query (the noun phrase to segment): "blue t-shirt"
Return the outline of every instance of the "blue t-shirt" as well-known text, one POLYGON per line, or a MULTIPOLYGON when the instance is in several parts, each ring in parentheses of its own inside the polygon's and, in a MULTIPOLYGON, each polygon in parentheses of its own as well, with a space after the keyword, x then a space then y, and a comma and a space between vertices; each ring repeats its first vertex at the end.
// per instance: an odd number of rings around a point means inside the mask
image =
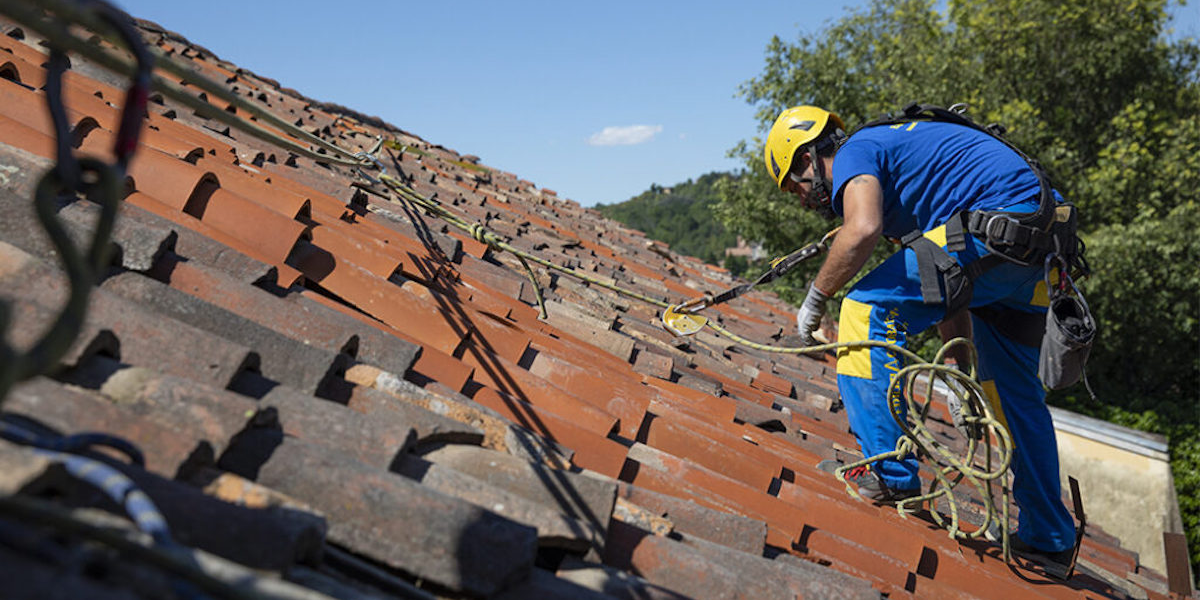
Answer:
POLYGON ((878 178, 883 191, 883 235, 897 239, 915 229, 926 231, 946 222, 954 214, 963 209, 980 210, 1005 208, 1031 199, 1036 201, 1040 188, 1037 178, 1024 159, 1000 141, 983 132, 952 123, 917 121, 898 125, 869 127, 856 133, 836 152, 832 171, 833 209, 839 216, 843 216, 842 193, 845 183, 857 175, 868 174, 878 178))

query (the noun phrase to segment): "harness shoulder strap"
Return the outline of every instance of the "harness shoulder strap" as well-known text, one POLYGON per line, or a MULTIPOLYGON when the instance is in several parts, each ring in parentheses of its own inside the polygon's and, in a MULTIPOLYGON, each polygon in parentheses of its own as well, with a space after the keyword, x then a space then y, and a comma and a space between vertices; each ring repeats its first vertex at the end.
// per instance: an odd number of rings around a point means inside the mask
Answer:
POLYGON ((1006 130, 1002 125, 994 124, 983 126, 961 112, 930 104, 921 104, 914 102, 904 106, 899 112, 886 114, 859 127, 855 132, 872 127, 905 123, 921 120, 952 123, 982 132, 1001 142, 1024 160, 1032 170, 1039 183, 1039 206, 1037 210, 1027 213, 1007 213, 1017 224, 1043 231, 1048 230, 1054 219, 1054 209, 1056 204, 1047 175, 1039 162, 1022 151, 1003 136, 1006 130))

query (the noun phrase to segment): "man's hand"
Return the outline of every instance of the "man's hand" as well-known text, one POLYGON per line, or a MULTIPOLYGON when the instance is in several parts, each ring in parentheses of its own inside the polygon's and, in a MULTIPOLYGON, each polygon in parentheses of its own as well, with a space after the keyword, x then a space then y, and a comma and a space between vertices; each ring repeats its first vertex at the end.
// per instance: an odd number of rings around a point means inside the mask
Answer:
POLYGON ((829 297, 814 284, 811 285, 804 301, 798 311, 797 316, 798 333, 804 346, 814 346, 816 342, 812 334, 819 328, 821 319, 825 311, 825 304, 829 297))

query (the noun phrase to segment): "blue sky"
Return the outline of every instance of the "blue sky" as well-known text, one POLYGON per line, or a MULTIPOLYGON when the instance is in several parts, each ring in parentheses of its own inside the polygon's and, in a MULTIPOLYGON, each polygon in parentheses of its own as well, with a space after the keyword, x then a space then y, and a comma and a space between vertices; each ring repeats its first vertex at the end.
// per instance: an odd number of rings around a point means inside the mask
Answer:
MULTIPOLYGON (((484 1, 366 1, 318 2, 115 0, 132 15, 152 20, 233 62, 319 100, 335 102, 381 118, 428 141, 481 157, 484 164, 503 169, 587 206, 623 201, 655 184, 671 185, 713 170, 730 170, 742 166, 724 155, 736 142, 756 135, 753 108, 735 95, 739 84, 761 73, 765 48, 772 34, 788 40, 819 31, 820 25, 864 4, 864 0, 801 1, 763 0, 742 6, 728 0, 579 2, 570 0, 484 1)), ((1200 0, 1176 9, 1176 28, 1194 36, 1200 27, 1200 0)))
POLYGON ((177 32, 226 59, 319 100, 335 102, 377 116, 428 141, 481 157, 485 164, 504 169, 587 206, 623 201, 655 184, 671 185, 713 170, 728 170, 741 166, 724 156, 731 146, 756 134, 752 107, 734 96, 739 84, 761 72, 766 45, 773 34, 790 40, 844 14, 842 1, 820 3, 767 0, 743 6, 729 1, 656 2, 652 0, 585 2, 567 0, 510 2, 442 1, 267 2, 116 0, 126 11, 177 32))

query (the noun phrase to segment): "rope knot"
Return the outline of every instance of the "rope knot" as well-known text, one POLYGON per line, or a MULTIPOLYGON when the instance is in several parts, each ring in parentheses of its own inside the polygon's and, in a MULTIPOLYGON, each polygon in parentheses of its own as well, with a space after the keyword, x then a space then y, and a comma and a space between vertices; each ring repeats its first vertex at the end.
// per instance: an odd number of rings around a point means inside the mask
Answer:
POLYGON ((475 240, 486 244, 494 250, 500 250, 499 244, 500 240, 495 234, 489 231, 480 223, 476 222, 469 226, 468 232, 475 240))

